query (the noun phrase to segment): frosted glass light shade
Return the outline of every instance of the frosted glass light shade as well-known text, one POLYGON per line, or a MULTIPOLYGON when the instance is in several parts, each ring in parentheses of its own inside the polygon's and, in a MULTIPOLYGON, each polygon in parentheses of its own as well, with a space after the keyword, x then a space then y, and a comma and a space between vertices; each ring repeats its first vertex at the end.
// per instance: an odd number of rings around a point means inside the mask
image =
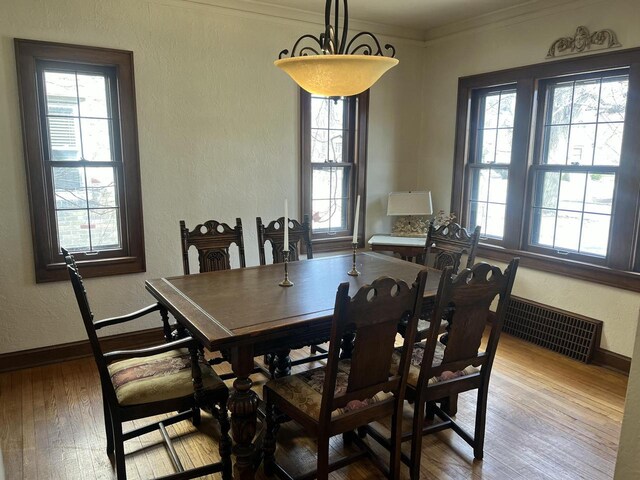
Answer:
POLYGON ((388 195, 388 206, 387 215, 392 216, 423 215, 430 215, 433 213, 432 208, 431 191, 424 191, 422 192, 393 192, 388 195))
POLYGON ((275 61, 275 65, 284 71, 302 88, 312 94, 330 97, 352 96, 361 93, 369 88, 387 71, 399 63, 398 59, 383 56, 365 55, 356 55, 329 54, 325 55, 305 56, 279 59, 275 61))

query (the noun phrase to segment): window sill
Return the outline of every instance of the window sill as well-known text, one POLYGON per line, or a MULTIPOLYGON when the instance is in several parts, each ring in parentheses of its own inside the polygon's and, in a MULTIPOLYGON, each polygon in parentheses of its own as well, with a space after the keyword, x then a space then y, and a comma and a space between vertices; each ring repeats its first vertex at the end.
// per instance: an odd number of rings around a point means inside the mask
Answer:
POLYGON ((477 256, 508 263, 514 257, 519 257, 521 266, 547 272, 631 291, 640 292, 640 273, 617 270, 602 266, 571 260, 557 258, 542 254, 517 250, 511 250, 496 246, 485 244, 479 244, 477 252, 477 256))
MULTIPOLYGON (((140 273, 146 271, 145 261, 143 257, 132 257, 109 258, 86 261, 77 261, 78 267, 83 278, 91 278, 132 273, 140 273)), ((69 276, 66 270, 66 266, 63 261, 62 263, 50 263, 43 269, 36 269, 36 283, 43 283, 68 280, 69 276)))
MULTIPOLYGON (((343 251, 352 249, 352 236, 343 236, 339 237, 327 238, 312 239, 313 249, 314 253, 343 251)), ((358 248, 364 248, 364 243, 360 237, 358 244, 358 248)))

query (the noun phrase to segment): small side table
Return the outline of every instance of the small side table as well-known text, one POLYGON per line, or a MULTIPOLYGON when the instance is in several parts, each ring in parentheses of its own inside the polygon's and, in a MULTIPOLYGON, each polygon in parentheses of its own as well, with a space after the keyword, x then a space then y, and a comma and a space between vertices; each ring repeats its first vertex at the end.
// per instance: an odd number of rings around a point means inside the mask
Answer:
POLYGON ((368 243, 373 251, 390 251, 398 254, 404 260, 419 263, 424 263, 425 246, 426 242, 426 236, 418 237, 395 236, 387 234, 376 234, 369 239, 368 243))

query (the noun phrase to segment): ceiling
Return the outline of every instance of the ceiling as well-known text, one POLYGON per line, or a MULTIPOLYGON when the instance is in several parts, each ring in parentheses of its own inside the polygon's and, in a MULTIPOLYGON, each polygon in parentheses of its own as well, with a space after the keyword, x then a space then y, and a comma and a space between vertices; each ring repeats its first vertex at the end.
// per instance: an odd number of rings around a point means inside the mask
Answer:
MULTIPOLYGON (((539 3, 547 3, 539 0, 352 0, 348 2, 350 18, 378 24, 409 28, 418 31, 424 32, 442 26, 474 19, 479 16, 503 11, 518 7, 533 5, 539 3)), ((250 3, 284 7, 306 12, 324 13, 325 2, 321 0, 250 0, 250 3)), ((342 0, 338 1, 342 10, 342 0)))

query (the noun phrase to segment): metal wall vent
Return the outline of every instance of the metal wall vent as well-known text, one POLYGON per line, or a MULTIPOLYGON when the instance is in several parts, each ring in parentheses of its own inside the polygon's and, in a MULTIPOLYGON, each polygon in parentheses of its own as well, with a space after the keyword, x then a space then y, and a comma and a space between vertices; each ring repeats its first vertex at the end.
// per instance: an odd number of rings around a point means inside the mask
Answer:
POLYGON ((565 311, 517 297, 511 295, 503 327, 504 332, 580 361, 588 363, 592 360, 595 350, 599 347, 603 322, 573 313, 565 311))

